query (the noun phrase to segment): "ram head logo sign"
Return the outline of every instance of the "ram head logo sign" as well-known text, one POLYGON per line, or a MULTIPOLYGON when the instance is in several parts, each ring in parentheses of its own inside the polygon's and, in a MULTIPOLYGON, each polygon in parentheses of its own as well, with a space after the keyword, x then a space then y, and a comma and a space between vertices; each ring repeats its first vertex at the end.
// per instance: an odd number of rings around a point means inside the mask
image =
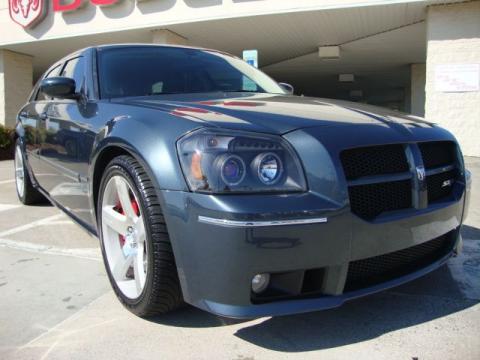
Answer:
POLYGON ((26 28, 34 26, 37 23, 45 16, 46 10, 46 0, 9 0, 9 10, 11 19, 23 27, 26 28))

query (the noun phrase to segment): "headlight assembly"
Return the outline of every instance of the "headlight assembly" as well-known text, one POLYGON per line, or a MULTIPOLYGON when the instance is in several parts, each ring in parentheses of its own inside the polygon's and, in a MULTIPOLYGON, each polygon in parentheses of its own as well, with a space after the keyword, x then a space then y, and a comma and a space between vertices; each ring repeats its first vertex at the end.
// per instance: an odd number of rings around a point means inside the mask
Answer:
POLYGON ((210 193, 230 193, 247 192, 251 193, 266 192, 297 192, 306 190, 306 184, 300 162, 289 144, 278 136, 247 133, 248 132, 203 129, 192 133, 180 139, 177 145, 181 166, 191 191, 210 193))

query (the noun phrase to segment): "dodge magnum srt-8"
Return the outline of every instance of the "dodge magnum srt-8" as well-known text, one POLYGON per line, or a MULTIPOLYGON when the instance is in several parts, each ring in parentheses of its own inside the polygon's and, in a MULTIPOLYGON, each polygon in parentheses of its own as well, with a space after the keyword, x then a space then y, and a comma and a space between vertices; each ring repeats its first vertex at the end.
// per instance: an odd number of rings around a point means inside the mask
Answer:
POLYGON ((461 249, 460 228, 467 209, 470 182, 457 141, 449 132, 436 125, 405 114, 356 103, 295 96, 287 84, 278 83, 240 59, 219 51, 186 47, 139 45, 108 45, 83 49, 57 62, 42 76, 17 118, 15 159, 16 185, 19 198, 26 205, 48 199, 99 239, 108 277, 119 300, 131 311, 140 316, 169 312, 185 302, 219 315, 240 318, 298 313, 340 306, 345 301, 407 282, 438 268, 461 249))

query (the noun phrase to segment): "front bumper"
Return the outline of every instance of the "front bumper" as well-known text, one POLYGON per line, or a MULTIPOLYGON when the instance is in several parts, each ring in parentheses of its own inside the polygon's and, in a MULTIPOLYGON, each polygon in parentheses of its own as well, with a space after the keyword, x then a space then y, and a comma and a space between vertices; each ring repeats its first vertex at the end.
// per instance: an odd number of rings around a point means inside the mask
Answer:
POLYGON ((217 303, 209 300, 205 300, 204 304, 201 308, 217 315, 241 319, 247 319, 268 316, 277 316, 295 314, 329 309, 341 306, 346 301, 351 300, 379 292, 390 288, 395 287, 423 276, 445 264, 452 255, 452 252, 431 264, 415 272, 383 283, 375 286, 334 296, 324 296, 315 298, 281 301, 267 304, 242 306, 217 303))
POLYGON ((176 191, 162 191, 164 214, 174 250, 180 280, 185 301, 195 306, 219 315, 238 318, 249 318, 305 312, 336 307, 348 300, 395 286, 423 275, 442 265, 453 253, 460 240, 459 231, 464 209, 465 195, 456 201, 445 203, 383 222, 372 223, 363 220, 352 214, 347 206, 340 206, 315 193, 280 195, 241 195, 212 196, 176 191), (456 241, 446 254, 425 266, 405 275, 372 286, 344 293, 349 264, 353 261, 390 253, 415 246, 439 237, 450 232, 454 233, 456 241), (294 287, 306 270, 322 268, 321 290, 308 299, 293 296, 289 299, 264 303, 252 301, 251 279, 257 273, 292 274, 294 287), (294 219, 326 219, 326 221, 304 224, 264 226, 243 226, 249 222, 294 219), (239 223, 235 226, 198 221, 201 216, 213 219, 226 219, 239 223))

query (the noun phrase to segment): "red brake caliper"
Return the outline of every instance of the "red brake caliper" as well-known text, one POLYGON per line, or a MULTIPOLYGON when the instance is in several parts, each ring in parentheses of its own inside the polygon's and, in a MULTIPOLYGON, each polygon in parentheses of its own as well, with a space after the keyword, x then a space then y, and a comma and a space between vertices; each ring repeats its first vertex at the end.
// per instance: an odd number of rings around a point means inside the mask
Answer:
MULTIPOLYGON (((131 205, 136 215, 139 216, 140 214, 139 207, 137 202, 133 196, 131 199, 131 205)), ((123 215, 125 214, 125 213, 121 205, 120 201, 117 201, 116 206, 115 204, 114 210, 118 212, 123 215)), ((121 234, 119 234, 119 241, 122 249, 125 243, 125 236, 121 234)))

